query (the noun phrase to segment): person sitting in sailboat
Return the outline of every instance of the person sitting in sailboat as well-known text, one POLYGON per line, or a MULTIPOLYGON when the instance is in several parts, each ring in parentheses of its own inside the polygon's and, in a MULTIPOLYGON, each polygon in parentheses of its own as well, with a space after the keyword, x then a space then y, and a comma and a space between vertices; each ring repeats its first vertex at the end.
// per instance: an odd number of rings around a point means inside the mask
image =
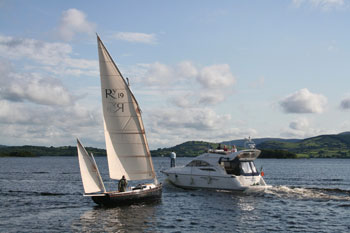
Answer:
POLYGON ((118 191, 120 192, 124 192, 126 191, 127 183, 127 179, 126 181, 124 174, 120 180, 119 179, 118 186, 118 191))

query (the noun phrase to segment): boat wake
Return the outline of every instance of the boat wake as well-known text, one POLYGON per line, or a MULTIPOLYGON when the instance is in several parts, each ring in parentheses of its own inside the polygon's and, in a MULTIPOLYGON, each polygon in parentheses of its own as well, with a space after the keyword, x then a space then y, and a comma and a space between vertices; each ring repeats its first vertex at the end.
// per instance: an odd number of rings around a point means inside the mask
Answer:
POLYGON ((81 195, 81 193, 61 193, 45 192, 27 191, 16 191, 10 190, 7 192, 0 192, 1 195, 8 196, 24 196, 22 195, 29 196, 58 196, 75 195, 81 195))
POLYGON ((304 187, 284 186, 273 186, 264 190, 261 194, 266 197, 272 196, 270 197, 276 197, 284 199, 293 199, 306 200, 327 201, 331 200, 336 201, 350 201, 350 190, 344 190, 336 188, 335 189, 329 188, 320 188, 314 187, 308 188, 304 187))

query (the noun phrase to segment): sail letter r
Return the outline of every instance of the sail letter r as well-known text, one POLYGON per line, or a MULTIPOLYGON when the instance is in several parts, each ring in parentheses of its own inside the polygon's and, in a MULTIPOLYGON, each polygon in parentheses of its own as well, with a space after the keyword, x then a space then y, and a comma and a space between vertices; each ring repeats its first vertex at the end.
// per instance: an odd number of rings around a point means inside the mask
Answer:
POLYGON ((114 94, 115 94, 115 90, 113 89, 105 89, 106 98, 108 98, 108 96, 109 96, 114 99, 115 99, 114 94))

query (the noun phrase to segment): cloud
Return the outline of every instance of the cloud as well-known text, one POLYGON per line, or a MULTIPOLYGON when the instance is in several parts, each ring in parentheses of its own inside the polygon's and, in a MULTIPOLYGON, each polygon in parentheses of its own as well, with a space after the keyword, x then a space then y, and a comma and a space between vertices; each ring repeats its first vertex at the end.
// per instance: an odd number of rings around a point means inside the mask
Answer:
POLYGON ((319 8, 323 10, 327 10, 336 9, 343 7, 345 4, 344 0, 293 0, 292 3, 294 6, 299 8, 300 7, 304 5, 308 5, 314 8, 319 8))
POLYGON ((167 85, 175 81, 175 72, 172 67, 170 67, 164 64, 158 63, 160 62, 156 62, 148 65, 148 68, 145 79, 143 79, 147 84, 152 85, 167 85))
POLYGON ((230 68, 228 64, 217 64, 219 65, 214 65, 206 67, 203 68, 197 77, 197 79, 203 86, 204 87, 210 89, 227 88, 231 86, 235 83, 235 78, 232 74, 230 70, 230 68))
POLYGON ((148 111, 148 113, 144 115, 146 129, 151 148, 155 148, 155 145, 160 146, 166 146, 179 144, 187 140, 200 140, 214 142, 218 142, 226 140, 229 138, 239 138, 257 135, 257 131, 249 128, 238 128, 228 127, 231 123, 231 115, 227 114, 218 114, 213 109, 204 107, 204 108, 193 107, 189 108, 180 108, 168 107, 170 108, 153 109, 148 111), (164 135, 168 135, 165 138, 164 135))
POLYGON ((58 75, 73 75, 77 76, 82 75, 98 76, 98 62, 94 60, 78 59, 72 58, 73 51, 70 45, 63 43, 50 43, 33 39, 25 38, 18 38, 2 36, 0 34, 0 57, 13 60, 21 60, 29 64, 35 63, 32 65, 32 69, 37 71, 38 70, 49 72, 58 75), (38 64, 41 67, 37 67, 38 64))
POLYGON ((96 31, 96 24, 88 21, 86 18, 86 16, 83 12, 73 8, 67 10, 63 12, 60 20, 60 24, 57 30, 57 32, 60 38, 66 41, 70 41, 74 39, 74 36, 75 38, 77 34, 84 34, 93 35, 96 31))
POLYGON ((0 97, 7 100, 17 102, 27 101, 32 102, 37 104, 48 105, 67 105, 73 103, 73 98, 59 80, 51 77, 44 78, 37 74, 20 74, 11 72, 9 73, 3 73, 0 78, 0 97))
POLYGON ((225 100, 225 98, 224 94, 216 91, 212 91, 214 92, 206 92, 200 93, 199 103, 201 104, 205 104, 214 105, 221 102, 225 100))
POLYGON ((317 94, 311 93, 308 89, 304 88, 286 97, 279 103, 283 110, 287 113, 322 113, 324 110, 326 106, 327 102, 327 98, 321 94, 317 94))
POLYGON ((310 121, 306 118, 296 118, 289 123, 289 127, 281 130, 281 135, 282 137, 293 138, 303 138, 310 137, 324 133, 326 132, 321 129, 317 128, 318 129, 312 128, 310 121))
POLYGON ((120 40, 137 43, 151 44, 155 44, 157 41, 156 35, 154 34, 150 34, 135 32, 119 32, 115 34, 114 35, 113 37, 119 40, 120 40))
POLYGON ((87 101, 87 107, 81 105, 78 101, 84 100, 82 95, 80 99, 75 98, 57 78, 42 76, 35 73, 20 73, 14 71, 14 66, 8 62, 0 61, 0 70, 1 74, 0 79, 0 131, 4 133, 0 135, 0 139, 3 144, 10 145, 18 144, 45 145, 65 145, 74 143, 74 137, 81 137, 89 141, 95 145, 104 146, 97 138, 103 139, 103 134, 102 115, 100 107, 92 107, 91 102, 87 101))
POLYGON ((176 67, 177 73, 178 71, 178 76, 182 78, 187 78, 196 77, 198 74, 198 69, 194 66, 192 62, 188 61, 181 61, 176 67))
POLYGON ((305 118, 299 118, 295 120, 294 119, 291 123, 290 121, 289 127, 294 130, 301 130, 305 129, 309 127, 309 121, 305 118))
POLYGON ((0 34, 0 48, 1 56, 8 59, 21 59, 25 58, 27 59, 34 60, 42 64, 49 65, 56 65, 65 57, 72 52, 72 48, 68 44, 58 43, 49 43, 32 39, 18 38, 2 36, 0 34))
POLYGON ((350 98, 345 98, 347 99, 342 100, 340 104, 340 108, 344 110, 346 110, 350 109, 350 98))
POLYGON ((233 87, 236 81, 230 70, 229 64, 218 64, 201 68, 195 66, 191 61, 184 61, 174 66, 166 65, 158 62, 151 64, 143 64, 142 66, 143 72, 139 72, 139 77, 137 82, 154 89, 151 91, 159 90, 169 96, 170 102, 179 107, 186 107, 202 105, 214 105, 224 101, 229 94, 233 92, 233 87))
POLYGON ((0 135, 1 143, 7 145, 25 144, 36 145, 51 145, 55 146, 70 145, 74 145, 76 137, 84 138, 84 140, 103 146, 102 142, 97 142, 96 138, 103 139, 103 129, 102 120, 100 116, 102 113, 96 109, 88 109, 76 103, 71 106, 66 106, 62 107, 25 104, 21 102, 10 102, 6 100, 0 100, 0 130, 4 133, 0 135))

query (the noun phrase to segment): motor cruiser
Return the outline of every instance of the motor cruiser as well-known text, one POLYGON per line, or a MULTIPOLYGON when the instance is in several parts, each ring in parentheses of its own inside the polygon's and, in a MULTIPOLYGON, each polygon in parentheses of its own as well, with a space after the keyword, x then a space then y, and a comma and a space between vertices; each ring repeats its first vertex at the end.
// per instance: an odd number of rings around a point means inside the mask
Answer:
POLYGON ((195 158, 186 165, 179 167, 172 167, 166 170, 162 171, 167 177, 168 181, 174 185, 183 188, 196 189, 203 188, 207 189, 230 190, 263 189, 268 187, 263 178, 263 171, 259 172, 254 164, 254 160, 260 155, 261 151, 255 148, 254 142, 250 138, 245 142, 246 149, 240 151, 223 149, 209 149, 207 153, 204 153, 195 158))

